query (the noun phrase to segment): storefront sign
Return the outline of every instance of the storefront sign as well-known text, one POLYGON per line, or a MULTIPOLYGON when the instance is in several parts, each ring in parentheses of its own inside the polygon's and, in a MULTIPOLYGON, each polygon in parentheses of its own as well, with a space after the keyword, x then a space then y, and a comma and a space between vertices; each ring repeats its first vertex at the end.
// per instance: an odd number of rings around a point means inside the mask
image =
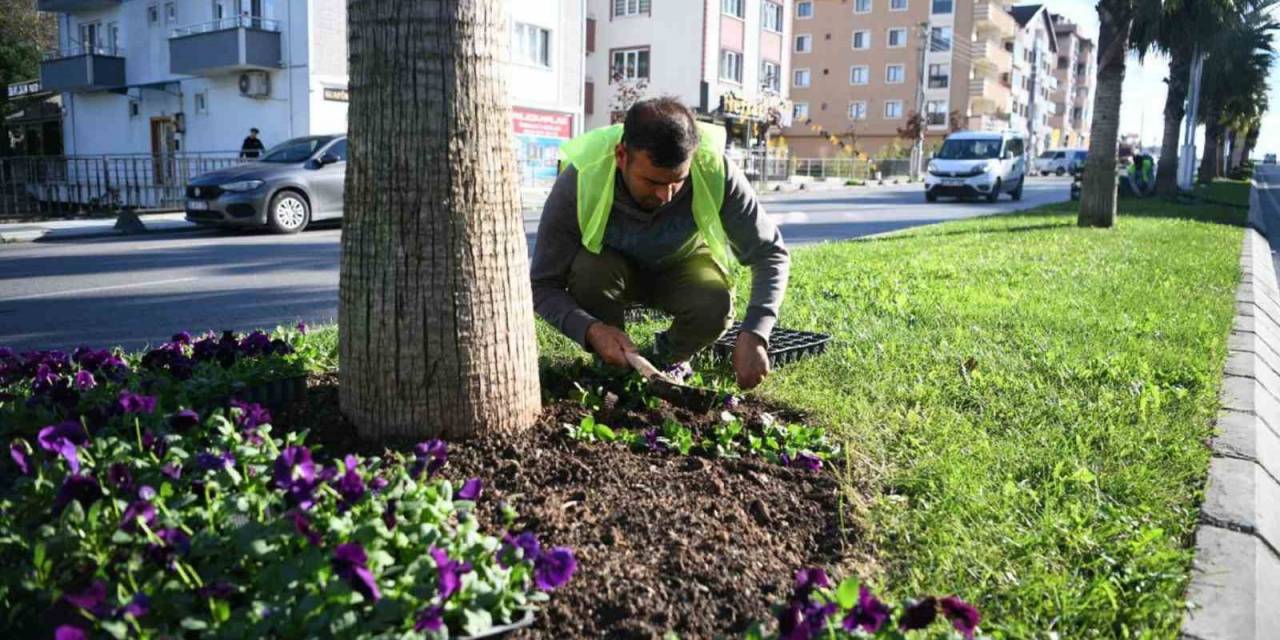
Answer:
POLYGON ((573 136, 573 114, 512 107, 512 122, 518 166, 523 182, 532 184, 553 182, 555 178, 559 146, 573 136))
POLYGON ((36 80, 27 81, 9 84, 7 88, 7 97, 11 99, 28 96, 33 94, 40 93, 42 89, 40 82, 36 80))
POLYGON ((349 102, 349 90, 345 88, 331 88, 327 87, 323 89, 323 99, 328 101, 349 102))
POLYGON ((756 99, 745 98, 732 91, 721 95, 720 111, 724 115, 743 119, 754 120, 763 122, 769 120, 771 111, 777 111, 781 126, 789 126, 791 122, 792 108, 790 101, 776 96, 762 96, 756 99))

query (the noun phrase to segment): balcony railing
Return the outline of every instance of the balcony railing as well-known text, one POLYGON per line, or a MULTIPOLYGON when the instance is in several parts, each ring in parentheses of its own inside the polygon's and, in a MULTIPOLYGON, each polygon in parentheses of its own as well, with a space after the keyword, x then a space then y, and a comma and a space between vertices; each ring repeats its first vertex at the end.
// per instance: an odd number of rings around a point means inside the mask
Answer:
POLYGON ((242 28, 279 33, 281 29, 281 21, 245 15, 226 18, 173 29, 170 35, 171 39, 198 34, 210 33, 242 28))
POLYGON ((1012 37, 1016 33, 1018 28, 1015 20, 1003 7, 1000 0, 976 0, 974 7, 974 19, 975 27, 981 32, 989 33, 1004 38, 1012 37))
POLYGON ((971 52, 972 64, 983 76, 995 78, 1002 72, 1010 68, 1012 55, 1000 43, 990 40, 983 40, 972 44, 971 52))
POLYGON ((114 46, 73 43, 66 47, 45 52, 40 67, 41 86, 48 90, 61 92, 94 91, 118 87, 125 85, 125 60, 114 46))
POLYGON ((83 45, 78 43, 74 43, 68 46, 56 49, 45 50, 42 54, 42 59, 47 61, 86 55, 119 56, 123 53, 113 46, 101 45, 83 45))
POLYGON ((268 70, 278 68, 282 65, 281 22, 247 14, 173 29, 169 38, 170 72, 177 74, 210 76, 249 70, 268 70))

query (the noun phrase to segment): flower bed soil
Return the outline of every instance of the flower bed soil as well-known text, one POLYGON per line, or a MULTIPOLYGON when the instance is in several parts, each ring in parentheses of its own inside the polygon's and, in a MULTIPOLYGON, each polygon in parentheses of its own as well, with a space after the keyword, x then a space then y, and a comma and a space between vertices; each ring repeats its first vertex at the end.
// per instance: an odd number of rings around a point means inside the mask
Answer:
MULTIPOLYGON (((514 530, 534 529, 547 544, 571 547, 579 562, 570 584, 556 591, 532 628, 515 633, 520 638, 654 638, 672 629, 687 638, 739 633, 771 616, 770 606, 787 598, 795 570, 809 566, 837 567, 846 564, 857 550, 857 532, 840 530, 838 486, 829 469, 816 473, 753 459, 719 459, 630 450, 624 446, 587 443, 568 438, 562 424, 578 422, 583 412, 575 401, 548 402, 536 427, 519 442, 495 433, 451 445, 448 466, 451 476, 484 478, 484 491, 479 506, 483 518, 496 531, 503 527, 499 504, 507 501, 520 513, 514 530)), ((278 429, 309 429, 313 441, 335 456, 350 452, 379 453, 379 448, 354 438, 354 429, 340 416, 336 375, 313 378, 307 399, 277 414, 278 429)), ((646 412, 631 411, 612 416, 622 426, 640 426, 674 416, 696 431, 716 420, 664 407, 646 412)), ((737 412, 745 419, 771 409, 746 400, 737 412)))

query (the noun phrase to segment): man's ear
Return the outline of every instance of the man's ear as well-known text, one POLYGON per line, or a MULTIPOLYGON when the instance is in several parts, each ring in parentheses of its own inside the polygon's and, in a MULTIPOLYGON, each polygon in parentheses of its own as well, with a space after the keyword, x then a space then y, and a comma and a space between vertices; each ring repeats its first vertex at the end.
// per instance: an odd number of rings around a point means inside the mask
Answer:
POLYGON ((627 153, 625 146, 621 143, 618 143, 615 147, 615 160, 618 168, 625 170, 626 169, 627 153))

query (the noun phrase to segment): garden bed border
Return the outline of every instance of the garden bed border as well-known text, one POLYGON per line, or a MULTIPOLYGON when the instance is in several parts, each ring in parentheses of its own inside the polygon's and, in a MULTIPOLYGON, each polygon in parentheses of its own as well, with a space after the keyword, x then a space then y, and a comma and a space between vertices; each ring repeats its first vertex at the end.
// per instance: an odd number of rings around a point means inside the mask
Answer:
MULTIPOLYGON (((1252 227, 1245 229, 1241 259, 1241 280, 1235 297, 1235 312, 1219 396, 1220 406, 1204 498, 1195 535, 1195 555, 1187 597, 1189 607, 1182 624, 1181 637, 1190 640, 1244 640, 1274 638, 1280 626, 1280 289, 1268 239, 1252 227)), ((1250 217, 1253 223, 1260 212, 1254 210, 1250 217)))

